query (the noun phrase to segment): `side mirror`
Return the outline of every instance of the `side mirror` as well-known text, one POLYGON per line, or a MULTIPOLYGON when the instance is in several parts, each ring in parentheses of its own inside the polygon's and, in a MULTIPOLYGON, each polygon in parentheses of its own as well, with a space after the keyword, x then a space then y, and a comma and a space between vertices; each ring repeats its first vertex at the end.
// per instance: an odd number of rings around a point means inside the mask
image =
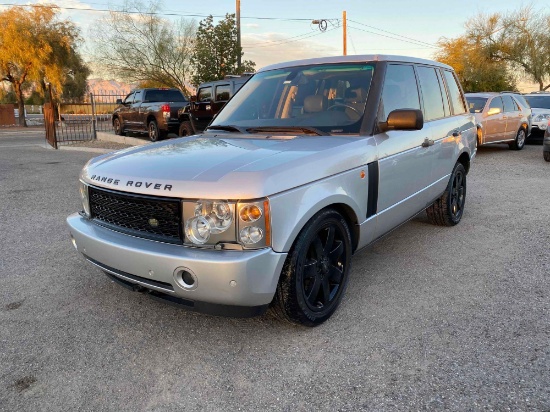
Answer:
POLYGON ((390 130, 421 130, 423 127, 423 114, 421 110, 415 109, 396 109, 389 113, 388 117, 386 122, 379 122, 379 128, 382 133, 390 130))
POLYGON ((192 102, 196 102, 197 101, 197 97, 195 95, 191 95, 193 96, 190 96, 189 100, 192 102))
POLYGON ((488 116, 496 115, 501 113, 501 109, 497 107, 493 108, 490 108, 487 113, 488 116))
POLYGON ((116 104, 118 105, 122 105, 123 103, 122 104, 122 99, 116 99, 116 104))

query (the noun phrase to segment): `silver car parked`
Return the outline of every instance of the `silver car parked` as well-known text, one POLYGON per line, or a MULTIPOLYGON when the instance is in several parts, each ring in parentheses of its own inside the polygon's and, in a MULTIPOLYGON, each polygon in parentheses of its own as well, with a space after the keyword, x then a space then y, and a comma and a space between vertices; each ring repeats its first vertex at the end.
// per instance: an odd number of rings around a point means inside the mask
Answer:
POLYGON ((465 98, 451 67, 433 61, 397 56, 370 55, 321 58, 277 64, 261 69, 233 96, 203 134, 138 147, 97 157, 87 164, 80 175, 83 210, 67 218, 74 247, 116 282, 197 311, 230 316, 251 316, 263 313, 269 306, 283 319, 310 326, 318 325, 330 317, 338 307, 348 283, 352 255, 426 209, 429 219, 437 225, 454 226, 463 218, 466 195, 466 177, 475 154, 476 127, 474 116, 467 111, 465 98))

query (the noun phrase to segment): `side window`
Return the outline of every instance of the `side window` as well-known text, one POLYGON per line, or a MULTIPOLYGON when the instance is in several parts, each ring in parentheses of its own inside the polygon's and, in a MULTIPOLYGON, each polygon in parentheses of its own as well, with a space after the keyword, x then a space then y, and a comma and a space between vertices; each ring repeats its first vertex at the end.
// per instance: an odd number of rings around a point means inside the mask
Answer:
POLYGON ((382 101, 380 106, 379 121, 386 121, 389 113, 394 110, 399 109, 420 109, 420 104, 418 90, 413 66, 409 65, 393 65, 388 65, 384 82, 382 97, 382 101))
POLYGON ((215 101, 228 101, 230 96, 230 86, 228 85, 219 85, 221 86, 216 86, 215 101))
POLYGON ((197 100, 197 101, 202 102, 207 102, 211 100, 212 96, 212 87, 207 87, 199 89, 197 100))
POLYGON ((143 99, 142 100, 143 95, 143 91, 141 89, 140 91, 136 91, 133 103, 136 104, 136 103, 140 103, 143 99))
POLYGON ((506 96, 502 96, 502 97, 504 104, 504 111, 507 112, 511 112, 518 111, 518 109, 516 105, 511 96, 505 95, 506 96))
POLYGON ((466 113, 466 109, 462 95, 455 78, 452 72, 445 70, 443 72, 447 85, 452 108, 453 108, 453 114, 459 114, 466 113))
POLYGON ((503 103, 501 97, 496 97, 492 99, 489 106, 489 109, 497 108, 500 109, 500 113, 504 111, 503 103))
POLYGON ((123 104, 131 104, 133 102, 134 96, 134 92, 132 92, 126 96, 123 102, 123 104))
POLYGON ((450 109, 448 96, 444 81, 442 75, 441 70, 437 69, 436 71, 437 75, 441 88, 442 92, 444 109, 445 117, 449 116, 451 115, 451 111, 450 109))
POLYGON ((428 121, 445 117, 443 102, 443 95, 440 86, 439 81, 434 68, 419 66, 421 67, 417 67, 418 74, 424 105, 424 120, 428 121))

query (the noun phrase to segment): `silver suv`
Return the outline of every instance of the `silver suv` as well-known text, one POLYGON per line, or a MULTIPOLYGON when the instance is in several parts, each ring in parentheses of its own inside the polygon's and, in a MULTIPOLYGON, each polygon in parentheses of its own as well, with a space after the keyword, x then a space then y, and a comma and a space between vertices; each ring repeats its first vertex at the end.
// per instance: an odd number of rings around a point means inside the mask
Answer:
POLYGON ((269 306, 283 319, 310 326, 318 325, 330 317, 339 305, 348 282, 352 255, 426 209, 429 219, 437 225, 454 226, 462 219, 465 204, 467 174, 476 152, 476 127, 474 116, 468 112, 463 92, 451 68, 438 62, 398 56, 369 55, 323 58, 276 64, 260 70, 235 94, 203 134, 144 146, 91 159, 80 175, 83 210, 67 218, 74 247, 116 282, 197 311, 230 316, 251 316, 263 313, 269 306))

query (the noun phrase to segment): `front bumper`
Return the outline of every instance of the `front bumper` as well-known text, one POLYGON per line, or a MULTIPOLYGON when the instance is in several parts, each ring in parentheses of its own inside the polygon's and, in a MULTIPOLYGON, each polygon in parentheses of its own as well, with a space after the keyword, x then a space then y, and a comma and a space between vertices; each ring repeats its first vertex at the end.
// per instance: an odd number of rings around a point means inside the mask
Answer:
POLYGON ((214 314, 233 316, 251 316, 264 312, 273 297, 287 253, 275 253, 272 249, 241 251, 201 249, 163 243, 134 237, 110 230, 96 224, 78 214, 72 214, 67 220, 75 247, 86 259, 123 283, 134 285, 154 292, 152 296, 164 295, 169 302, 180 303, 192 310, 214 314), (186 271, 194 275, 194 284, 190 287, 182 282, 182 271, 186 271))

